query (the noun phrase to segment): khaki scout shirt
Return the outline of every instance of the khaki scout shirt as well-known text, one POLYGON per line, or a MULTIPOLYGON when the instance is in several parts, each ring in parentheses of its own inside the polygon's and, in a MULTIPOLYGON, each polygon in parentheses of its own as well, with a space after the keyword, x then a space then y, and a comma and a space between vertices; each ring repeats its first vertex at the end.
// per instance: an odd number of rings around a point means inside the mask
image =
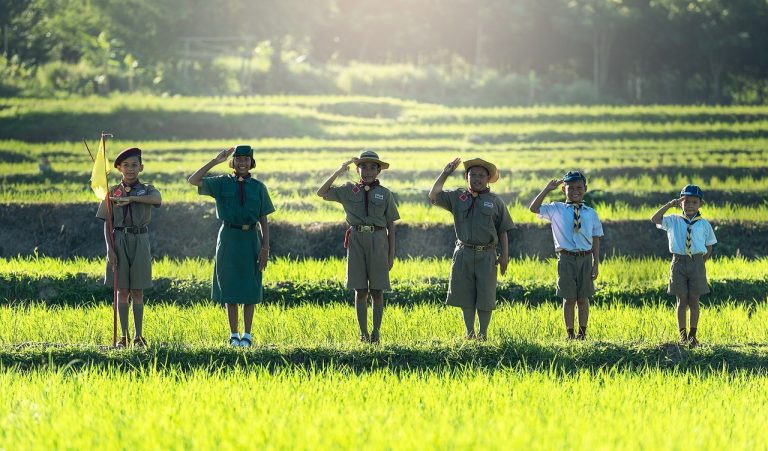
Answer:
POLYGON ((480 194, 474 201, 474 208, 470 211, 473 200, 471 193, 464 189, 450 191, 443 191, 437 194, 434 204, 449 211, 453 214, 456 235, 458 240, 471 245, 485 245, 499 243, 498 234, 505 233, 513 227, 512 219, 503 201, 497 195, 490 193, 480 194))
MULTIPOLYGON (((161 205, 156 205, 141 203, 131 203, 124 206, 119 206, 112 203, 113 219, 113 227, 145 227, 150 223, 151 217, 152 207, 158 208, 161 205)), ((147 184, 138 183, 127 193, 122 185, 118 185, 110 188, 110 197, 146 196, 156 194, 160 192, 151 185, 147 184)), ((105 220, 107 219, 107 207, 104 201, 101 201, 97 211, 96 217, 105 220)))
POLYGON ((369 206, 368 216, 365 215, 364 189, 351 182, 347 183, 339 187, 331 187, 324 197, 325 200, 342 203, 346 216, 346 222, 350 225, 370 225, 382 227, 386 227, 388 223, 400 219, 393 195, 389 190, 380 185, 374 187, 368 192, 369 206))

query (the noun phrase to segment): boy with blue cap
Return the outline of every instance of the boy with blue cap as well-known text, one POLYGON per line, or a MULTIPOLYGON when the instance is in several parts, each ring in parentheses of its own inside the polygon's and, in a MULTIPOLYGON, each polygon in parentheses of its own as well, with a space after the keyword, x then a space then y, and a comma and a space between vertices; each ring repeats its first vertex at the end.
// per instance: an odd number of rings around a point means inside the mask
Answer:
POLYGON ((512 219, 502 199, 491 192, 489 184, 499 180, 499 172, 494 164, 480 158, 474 158, 463 162, 466 188, 444 191, 443 187, 448 177, 462 161, 457 157, 445 166, 429 193, 431 203, 450 212, 453 216, 457 241, 454 250, 446 304, 462 309, 467 339, 486 340, 492 313, 496 306, 497 267, 503 277, 509 261, 507 232, 513 228, 512 219), (479 327, 475 334, 475 316, 479 327), (498 258, 496 252, 497 246, 501 249, 498 258))
POLYGON ((128 346, 129 299, 131 300, 135 327, 133 345, 137 347, 144 347, 148 344, 142 334, 143 322, 143 291, 152 287, 151 262, 152 262, 148 229, 151 218, 152 208, 160 207, 162 201, 160 192, 154 186, 140 182, 138 176, 144 169, 141 149, 133 147, 124 150, 115 158, 114 165, 122 175, 121 183, 110 188, 110 199, 114 206, 112 210, 112 230, 107 229, 107 205, 102 201, 98 208, 97 217, 105 220, 104 227, 108 263, 105 278, 105 284, 111 284, 114 279, 112 272, 117 271, 117 307, 122 335, 116 347, 124 348, 128 346), (108 236, 114 232, 114 249, 108 236))
POLYGON ((253 178, 250 172, 255 166, 252 146, 240 145, 222 151, 188 178, 189 183, 198 187, 198 194, 211 196, 216 200, 216 217, 222 221, 217 240, 212 287, 212 299, 226 305, 230 332, 229 345, 235 347, 250 347, 252 343, 251 328, 256 303, 261 303, 263 296, 262 275, 269 259, 269 228, 267 216, 275 211, 266 187, 262 182, 253 178), (235 170, 232 174, 204 177, 210 169, 229 159, 229 168, 235 170), (244 335, 239 335, 238 304, 243 304, 244 335))
POLYGON ((694 347, 699 345, 696 335, 700 310, 699 299, 701 295, 709 293, 705 264, 712 254, 712 247, 717 241, 711 224, 701 216, 700 209, 703 202, 703 192, 697 185, 686 185, 682 190, 679 198, 674 199, 664 205, 652 216, 651 220, 658 228, 666 231, 669 242, 669 250, 672 255, 668 293, 673 294, 677 297, 677 319, 681 343, 687 343, 694 347), (682 207, 683 215, 663 215, 672 207, 682 207), (686 329, 686 312, 690 308, 690 333, 686 329))
POLYGON ((563 315, 568 339, 586 340, 589 309, 589 297, 594 294, 594 280, 598 277, 600 257, 600 238, 604 233, 596 211, 584 203, 584 196, 587 190, 587 180, 581 171, 569 171, 560 179, 552 179, 531 203, 529 209, 540 218, 551 222, 555 248, 558 258, 557 273, 558 271, 557 295, 563 298, 563 315), (566 195, 566 202, 552 202, 542 206, 544 198, 562 184, 561 190, 566 195), (578 305, 579 334, 574 334, 574 308, 578 305))

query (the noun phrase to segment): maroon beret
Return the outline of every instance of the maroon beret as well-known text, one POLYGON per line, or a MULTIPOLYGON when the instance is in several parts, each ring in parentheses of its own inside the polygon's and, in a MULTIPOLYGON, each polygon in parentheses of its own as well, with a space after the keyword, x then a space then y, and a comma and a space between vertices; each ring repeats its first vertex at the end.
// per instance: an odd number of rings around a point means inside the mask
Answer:
POLYGON ((118 168, 123 161, 128 158, 135 156, 139 157, 139 161, 141 162, 141 149, 134 147, 128 148, 119 153, 115 159, 114 164, 114 168, 118 168))

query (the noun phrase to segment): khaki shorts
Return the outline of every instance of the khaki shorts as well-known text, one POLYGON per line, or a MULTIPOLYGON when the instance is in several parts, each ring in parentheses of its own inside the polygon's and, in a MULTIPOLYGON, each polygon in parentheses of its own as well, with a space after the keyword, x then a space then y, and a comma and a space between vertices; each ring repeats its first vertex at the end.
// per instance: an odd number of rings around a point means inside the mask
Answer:
POLYGON ((556 295, 565 299, 582 299, 591 297, 595 293, 594 283, 592 278, 593 262, 593 255, 575 256, 559 253, 558 258, 557 270, 558 278, 556 295))
POLYGON ((454 251, 446 304, 464 309, 474 309, 484 311, 490 311, 496 309, 496 291, 497 277, 496 254, 495 249, 480 251, 457 247, 454 251))
MULTIPOLYGON (((117 285, 118 289, 147 289, 153 287, 151 266, 152 262, 149 238, 148 234, 133 234, 115 230, 115 252, 118 260, 117 285)), ((104 285, 113 286, 113 274, 111 266, 107 262, 104 285)))
POLYGON ((380 229, 372 233, 353 230, 349 238, 349 246, 347 250, 347 257, 346 288, 360 290, 391 290, 388 263, 389 243, 386 229, 380 229))
POLYGON ((683 255, 673 254, 673 257, 670 268, 670 276, 668 288, 668 293, 677 296, 685 297, 706 294, 710 292, 708 285, 705 264, 702 254, 696 254, 691 257, 683 255))

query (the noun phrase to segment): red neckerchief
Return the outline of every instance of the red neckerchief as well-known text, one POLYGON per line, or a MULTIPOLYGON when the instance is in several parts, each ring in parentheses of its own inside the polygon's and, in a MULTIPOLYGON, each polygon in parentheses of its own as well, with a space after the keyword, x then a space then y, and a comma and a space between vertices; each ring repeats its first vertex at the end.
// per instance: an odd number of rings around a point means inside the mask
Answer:
POLYGON ((490 192, 490 188, 486 187, 485 189, 475 192, 470 189, 466 190, 471 194, 472 198, 472 202, 469 209, 468 210, 466 216, 467 217, 471 214, 474 208, 475 204, 475 202, 477 199, 481 194, 485 194, 490 192))
POLYGON ((362 189, 364 191, 365 213, 367 217, 369 213, 369 199, 368 195, 370 190, 377 186, 380 186, 380 183, 378 179, 375 179, 372 183, 366 184, 362 179, 355 185, 358 189, 362 189))
POLYGON ((238 183, 239 193, 240 205, 244 205, 245 201, 244 180, 247 179, 251 178, 251 174, 249 173, 243 176, 238 176, 237 173, 233 173, 233 176, 238 183))

